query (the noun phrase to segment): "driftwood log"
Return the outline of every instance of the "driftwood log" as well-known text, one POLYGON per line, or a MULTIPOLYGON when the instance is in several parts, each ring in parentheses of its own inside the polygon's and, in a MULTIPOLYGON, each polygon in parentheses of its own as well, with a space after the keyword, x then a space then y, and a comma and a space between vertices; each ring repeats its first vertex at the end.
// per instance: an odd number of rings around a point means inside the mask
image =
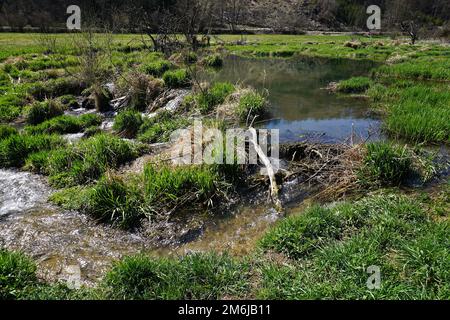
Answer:
POLYGON ((258 143, 258 139, 257 132, 253 127, 250 127, 249 130, 251 132, 252 136, 250 141, 254 147, 256 151, 262 162, 266 168, 267 174, 269 176, 270 184, 270 188, 269 190, 271 199, 275 207, 278 212, 282 212, 282 205, 281 201, 279 197, 279 189, 276 181, 275 172, 271 163, 271 162, 258 143))

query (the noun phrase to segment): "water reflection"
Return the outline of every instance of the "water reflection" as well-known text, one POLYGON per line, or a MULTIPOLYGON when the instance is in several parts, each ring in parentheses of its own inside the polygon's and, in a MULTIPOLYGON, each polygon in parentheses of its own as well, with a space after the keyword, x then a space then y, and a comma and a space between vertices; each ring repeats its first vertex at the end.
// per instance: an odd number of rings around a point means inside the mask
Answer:
POLYGON ((355 131, 364 138, 371 136, 375 140, 379 135, 380 120, 371 118, 368 114, 368 102, 363 99, 345 97, 330 93, 324 89, 330 82, 337 81, 355 76, 367 75, 376 64, 366 61, 335 60, 303 58, 287 59, 260 59, 231 56, 225 59, 224 67, 216 73, 209 73, 204 76, 209 81, 228 81, 234 83, 241 83, 255 87, 259 91, 268 90, 272 115, 275 119, 264 123, 264 127, 280 129, 280 137, 282 141, 294 141, 301 140, 305 136, 321 136, 323 140, 331 142, 348 138, 355 131))

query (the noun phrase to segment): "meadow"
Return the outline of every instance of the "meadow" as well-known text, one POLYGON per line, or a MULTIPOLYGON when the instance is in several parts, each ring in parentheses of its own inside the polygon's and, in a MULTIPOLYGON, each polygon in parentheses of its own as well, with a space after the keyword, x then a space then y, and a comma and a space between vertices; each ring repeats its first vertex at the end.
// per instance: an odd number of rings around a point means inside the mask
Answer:
POLYGON ((37 276, 37 264, 25 254, 4 248, 0 250, 0 299, 219 299, 223 298, 304 299, 450 299, 450 227, 448 217, 450 210, 450 186, 447 175, 439 176, 440 166, 425 149, 436 146, 448 149, 450 140, 450 45, 426 41, 411 45, 404 39, 356 36, 221 35, 212 38, 212 45, 196 52, 182 51, 169 57, 153 52, 135 35, 97 35, 94 49, 77 35, 55 35, 50 42, 40 35, 0 33, 0 168, 30 171, 45 176, 56 191, 49 200, 65 210, 75 210, 111 227, 132 231, 139 229, 143 221, 152 220, 184 207, 197 210, 207 210, 211 203, 219 205, 238 193, 249 170, 240 166, 200 165, 174 167, 165 163, 147 163, 138 171, 127 171, 126 166, 142 156, 149 155, 154 145, 168 142, 171 133, 177 129, 189 127, 200 116, 210 127, 245 126, 248 119, 271 111, 263 93, 232 83, 198 84, 197 69, 222 67, 224 55, 231 54, 263 58, 311 57, 316 58, 370 60, 379 63, 368 76, 346 79, 337 84, 334 94, 363 97, 369 101, 371 110, 380 116, 388 141, 365 143, 357 146, 360 156, 352 182, 355 190, 336 202, 331 199, 319 200, 303 211, 281 219, 261 237, 252 254, 242 257, 216 252, 196 253, 177 258, 156 258, 141 254, 118 260, 95 286, 74 290, 61 283, 48 283, 37 276), (168 91, 190 89, 176 112, 158 112, 154 117, 144 117, 149 105, 156 107, 157 98, 168 91), (127 96, 127 105, 118 111, 111 129, 105 130, 102 125, 106 118, 106 108, 111 99, 127 96), (382 287, 376 291, 367 288, 367 268, 374 265, 382 269, 382 287), (226 119, 218 120, 218 108, 228 106, 226 119), (81 140, 72 143, 64 137, 71 134, 82 134, 81 140), (81 115, 70 114, 81 105, 91 112, 81 115), (82 43, 83 52, 95 52, 95 58, 82 52, 72 43, 82 43), (106 83, 114 83, 115 95, 104 88, 106 83), (419 177, 420 187, 410 187, 409 181, 419 177))

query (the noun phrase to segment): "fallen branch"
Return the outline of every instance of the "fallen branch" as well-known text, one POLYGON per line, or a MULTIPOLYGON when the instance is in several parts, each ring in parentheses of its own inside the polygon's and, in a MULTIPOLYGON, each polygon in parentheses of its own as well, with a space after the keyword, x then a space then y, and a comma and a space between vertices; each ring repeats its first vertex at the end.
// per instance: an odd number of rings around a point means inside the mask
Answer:
POLYGON ((266 168, 267 173, 269 177, 270 183, 270 196, 274 204, 277 211, 280 212, 282 211, 282 204, 279 198, 279 191, 278 186, 276 182, 275 173, 272 165, 268 157, 264 153, 258 143, 258 139, 256 130, 252 126, 249 129, 252 135, 252 139, 250 140, 262 162, 266 168))

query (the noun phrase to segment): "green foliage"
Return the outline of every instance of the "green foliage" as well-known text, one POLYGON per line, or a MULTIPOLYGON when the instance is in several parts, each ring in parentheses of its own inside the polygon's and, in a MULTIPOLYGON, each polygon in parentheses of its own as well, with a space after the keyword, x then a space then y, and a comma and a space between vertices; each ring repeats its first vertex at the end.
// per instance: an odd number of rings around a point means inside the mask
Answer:
POLYGON ((18 134, 18 130, 13 127, 8 125, 4 125, 0 124, 0 140, 2 140, 9 137, 9 136, 18 134))
POLYGON ((340 204, 331 208, 309 209, 301 215, 290 217, 280 222, 261 242, 264 249, 282 253, 297 260, 279 265, 271 263, 262 266, 262 283, 257 297, 270 299, 447 299, 449 293, 448 280, 449 246, 448 237, 449 225, 447 221, 437 222, 431 221, 415 199, 391 194, 381 194, 367 197, 360 201, 340 204), (382 281, 380 290, 368 290, 366 283, 368 278, 367 269, 370 265, 380 267, 382 281), (334 215, 330 228, 336 228, 331 235, 324 233, 310 233, 321 214, 326 222, 330 215, 334 215), (301 244, 310 242, 314 240, 321 245, 312 246, 306 254, 301 244))
POLYGON ((213 55, 209 55, 202 59, 202 61, 201 61, 204 66, 214 68, 219 68, 223 66, 223 58, 218 54, 211 54, 213 55))
POLYGON ((155 203, 170 204, 177 201, 184 195, 188 195, 196 200, 204 200, 215 192, 215 183, 218 179, 217 175, 210 167, 204 166, 181 166, 177 167, 161 166, 157 167, 149 163, 144 170, 145 192, 146 198, 149 203, 155 203))
POLYGON ((0 249, 0 300, 9 300, 17 298, 24 289, 29 286, 34 284, 37 281, 35 271, 36 273, 36 265, 29 259, 20 253, 10 252, 0 249))
POLYGON ((95 126, 99 126, 102 122, 101 116, 94 114, 86 114, 78 117, 66 115, 61 116, 53 118, 42 123, 36 126, 27 126, 25 129, 26 132, 30 134, 54 134, 52 133, 64 134, 77 133, 87 128, 95 126))
POLYGON ((16 134, 10 136, 7 138, 0 141, 0 167, 6 168, 11 167, 20 167, 24 165, 27 158, 30 154, 53 149, 64 145, 64 141, 60 137, 52 135, 34 135, 34 136, 23 134, 16 134))
POLYGON ((258 116, 264 115, 267 111, 267 103, 264 97, 258 93, 252 91, 245 94, 241 96, 240 101, 237 107, 236 113, 241 121, 245 121, 248 119, 253 119, 253 117, 258 116))
POLYGON ((369 89, 372 82, 370 78, 364 77, 356 77, 346 80, 340 81, 337 88, 338 92, 347 93, 363 93, 367 91, 369 89))
POLYGON ((151 299, 167 299, 171 300, 188 299, 219 299, 226 296, 239 296, 248 286, 249 269, 247 264, 238 262, 227 255, 207 254, 194 254, 178 259, 154 259, 141 255, 126 258, 115 265, 105 278, 106 293, 109 298, 116 299, 144 300, 151 299))
POLYGON ((138 154, 136 148, 130 143, 106 134, 98 134, 88 139, 80 141, 78 144, 68 146, 67 148, 56 150, 51 153, 48 162, 48 167, 46 171, 50 174, 50 182, 55 185, 61 187, 68 187, 82 184, 89 183, 99 178, 109 169, 116 169, 120 166, 136 158, 138 154))
POLYGON ((180 129, 187 128, 192 122, 184 117, 178 117, 174 115, 169 112, 162 112, 153 118, 146 118, 143 123, 139 130, 138 140, 144 143, 169 142, 170 136, 175 130, 180 129))
POLYGON ((124 111, 118 114, 113 125, 113 129, 117 132, 122 136, 128 138, 135 138, 140 128, 143 123, 143 119, 142 114, 133 110, 128 111, 124 111))
POLYGON ((197 102, 199 108, 202 114, 206 114, 210 112, 215 106, 219 105, 225 101, 226 97, 228 97, 235 89, 234 85, 230 83, 226 82, 215 83, 211 88, 210 87, 207 91, 199 93, 195 98, 197 102))
POLYGON ((126 229, 130 229, 138 225, 141 218, 145 217, 145 209, 143 206, 144 201, 141 193, 130 184, 126 184, 123 180, 118 177, 110 176, 106 176, 99 181, 89 192, 88 197, 88 201, 84 208, 85 212, 99 221, 104 222, 109 222, 122 228, 126 229))
POLYGON ((39 124, 45 121, 58 116, 63 115, 64 111, 61 104, 54 100, 47 100, 43 102, 36 102, 31 105, 27 111, 26 116, 28 124, 35 125, 39 124))
POLYGON ((191 77, 186 69, 179 69, 171 71, 171 70, 165 72, 163 76, 163 79, 166 85, 170 88, 180 88, 188 86, 191 80, 191 77))
POLYGON ((406 147, 402 148, 385 142, 367 143, 367 153, 364 160, 364 164, 359 175, 363 184, 378 184, 384 186, 397 186, 402 184, 413 173, 411 155, 406 147))
POLYGON ((68 94, 70 95, 65 95, 58 98, 58 99, 65 109, 74 109, 78 107, 79 107, 78 101, 77 100, 75 96, 68 94))
POLYGON ((157 77, 161 77, 166 71, 170 70, 172 66, 170 62, 166 60, 156 60, 158 61, 153 61, 149 63, 143 65, 141 68, 142 71, 150 75, 157 77))

